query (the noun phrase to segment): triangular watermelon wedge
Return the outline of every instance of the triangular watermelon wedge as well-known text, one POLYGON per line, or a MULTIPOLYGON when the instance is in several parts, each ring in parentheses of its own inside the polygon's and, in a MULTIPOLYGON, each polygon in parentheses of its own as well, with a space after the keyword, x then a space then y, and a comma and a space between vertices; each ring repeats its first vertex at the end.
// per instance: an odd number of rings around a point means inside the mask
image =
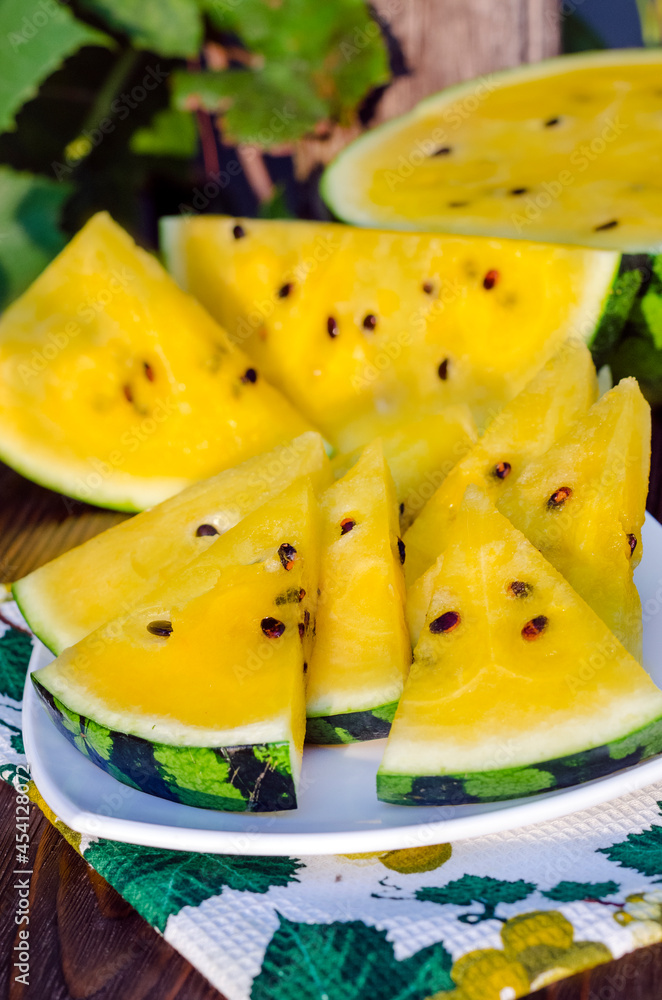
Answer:
POLYGON ((436 585, 377 779, 379 799, 400 804, 449 805, 515 798, 573 785, 608 774, 662 752, 662 692, 583 600, 531 544, 498 512, 487 496, 474 486, 468 488, 456 523, 453 541, 439 560, 436 585))
POLYGON ((179 574, 164 581, 129 614, 110 621, 33 675, 35 687, 56 725, 69 741, 112 776, 144 791, 185 804, 234 811, 269 811, 295 808, 305 726, 304 658, 305 622, 313 619, 317 588, 317 507, 310 484, 301 480, 237 525, 179 574))

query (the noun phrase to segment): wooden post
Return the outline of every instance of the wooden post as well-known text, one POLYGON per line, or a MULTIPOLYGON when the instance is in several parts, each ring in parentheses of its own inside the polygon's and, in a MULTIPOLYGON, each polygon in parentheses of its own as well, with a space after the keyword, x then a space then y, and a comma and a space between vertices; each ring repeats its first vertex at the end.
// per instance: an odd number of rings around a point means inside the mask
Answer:
MULTIPOLYGON (((372 125, 406 112, 423 98, 451 84, 523 63, 536 61, 558 54, 560 47, 559 6, 557 0, 375 0, 373 5, 379 18, 401 47, 409 73, 394 80, 380 100, 372 125)), ((305 178, 318 163, 327 163, 345 145, 361 131, 359 125, 351 128, 335 128, 325 139, 307 139, 297 144, 296 157, 297 175, 305 178)))

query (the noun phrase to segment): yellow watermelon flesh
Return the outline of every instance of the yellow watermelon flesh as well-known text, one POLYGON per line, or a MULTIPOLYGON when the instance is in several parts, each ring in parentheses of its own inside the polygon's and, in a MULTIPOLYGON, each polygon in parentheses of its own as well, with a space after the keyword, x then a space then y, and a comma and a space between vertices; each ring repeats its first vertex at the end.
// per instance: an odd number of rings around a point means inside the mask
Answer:
POLYGON ((309 476, 315 490, 320 493, 333 479, 321 436, 314 432, 307 432, 293 441, 192 486, 166 501, 115 526, 39 568, 13 585, 13 594, 32 629, 49 648, 58 653, 98 628, 109 619, 126 612, 151 589, 160 575, 179 572, 222 535, 258 507, 302 476, 309 476))
POLYGON ((296 436, 310 427, 194 299, 184 294, 154 258, 135 246, 131 238, 104 213, 96 214, 23 295, 8 308, 0 321, 0 458, 30 478, 88 502, 135 511, 157 503, 199 479, 207 477, 296 436))
POLYGON ((602 317, 612 313, 611 291, 619 261, 619 254, 514 241, 422 234, 402 234, 299 221, 239 220, 221 216, 165 218, 161 238, 168 266, 182 287, 194 294, 253 360, 254 364, 343 452, 348 452, 404 423, 457 403, 469 404, 480 427, 527 383, 571 333, 589 342, 600 333, 602 317))
POLYGON ((662 154, 658 135, 662 110, 662 51, 641 49, 583 53, 516 68, 460 84, 427 98, 405 115, 365 134, 340 153, 324 174, 321 191, 336 216, 359 225, 528 239, 639 252, 662 248, 662 184, 662 154))
POLYGON ((508 483, 515 481, 532 458, 548 449, 553 442, 570 430, 596 399, 597 389, 595 372, 589 351, 581 342, 569 341, 558 353, 494 419, 480 440, 455 467, 427 503, 404 537, 407 549, 406 578, 410 586, 435 560, 452 538, 455 518, 467 486, 476 482, 495 500, 508 483))
POLYGON ((644 521, 650 462, 651 411, 634 378, 626 378, 598 400, 567 436, 528 464, 516 482, 506 487, 498 501, 499 509, 564 576, 635 658, 642 659, 642 614, 640 601, 632 574, 642 555, 641 531, 644 521))
POLYGON ((377 778, 378 797, 398 804, 445 805, 515 798, 576 784, 623 768, 662 751, 662 692, 580 596, 476 486, 469 486, 455 524, 454 538, 439 561, 439 572, 412 665, 377 778))

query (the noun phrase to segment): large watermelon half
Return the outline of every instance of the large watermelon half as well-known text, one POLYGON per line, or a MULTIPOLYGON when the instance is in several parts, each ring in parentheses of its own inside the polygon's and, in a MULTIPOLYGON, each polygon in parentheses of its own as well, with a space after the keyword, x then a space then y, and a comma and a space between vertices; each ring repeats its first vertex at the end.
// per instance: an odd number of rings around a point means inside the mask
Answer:
POLYGON ((138 247, 106 213, 95 215, 22 296, 9 307, 0 321, 0 458, 30 478, 88 502, 134 511, 161 501, 189 485, 286 441, 310 427, 195 300, 182 292, 157 261, 138 247))
POLYGON ((465 82, 427 98, 406 114, 362 135, 339 154, 323 176, 321 192, 336 216, 360 225, 521 238, 642 252, 662 248, 662 148, 659 141, 662 116, 662 49, 597 52, 567 56, 465 82))
POLYGON ((181 285, 195 295, 266 375, 341 451, 349 451, 398 425, 454 403, 468 403, 481 427, 529 381, 569 335, 583 339, 596 349, 618 336, 640 281, 639 271, 619 273, 618 253, 504 240, 364 230, 335 224, 182 216, 163 220, 162 241, 168 266, 181 285))

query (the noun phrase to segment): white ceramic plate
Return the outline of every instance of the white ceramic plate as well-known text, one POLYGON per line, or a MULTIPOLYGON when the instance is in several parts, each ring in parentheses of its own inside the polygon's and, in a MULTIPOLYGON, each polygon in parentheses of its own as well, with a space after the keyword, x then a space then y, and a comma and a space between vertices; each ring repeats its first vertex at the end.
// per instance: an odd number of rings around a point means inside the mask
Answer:
MULTIPOLYGON (((262 815, 217 812, 169 802, 125 786, 88 761, 57 730, 40 703, 28 678, 24 698, 23 729, 26 750, 33 777, 45 801, 64 822, 81 834, 164 848, 247 855, 324 854, 389 850, 466 839, 552 819, 596 805, 662 779, 662 757, 578 787, 507 802, 438 808, 395 806, 378 802, 375 791, 375 775, 386 741, 329 748, 305 748, 299 809, 293 811, 262 815)), ((643 533, 644 557, 635 574, 644 607, 644 661, 653 679, 662 687, 662 526, 648 515, 643 533)), ((43 645, 36 645, 29 670, 43 666, 54 657, 43 645)))

